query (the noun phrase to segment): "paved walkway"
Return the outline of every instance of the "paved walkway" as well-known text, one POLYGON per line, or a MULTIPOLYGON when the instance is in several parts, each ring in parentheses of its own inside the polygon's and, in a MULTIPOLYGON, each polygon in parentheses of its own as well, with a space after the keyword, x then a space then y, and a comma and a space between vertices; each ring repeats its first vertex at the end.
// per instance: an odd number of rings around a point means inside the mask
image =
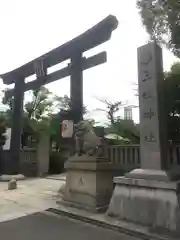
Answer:
POLYGON ((103 214, 95 214, 82 210, 63 206, 60 204, 56 205, 58 191, 65 182, 65 178, 57 175, 42 179, 30 179, 17 182, 19 187, 15 190, 7 190, 8 183, 0 182, 0 233, 3 239, 9 240, 13 238, 15 240, 34 239, 43 240, 50 239, 54 240, 59 239, 72 239, 77 240, 90 239, 94 238, 94 240, 101 238, 108 239, 132 240, 143 239, 163 239, 158 237, 153 234, 148 234, 148 229, 125 222, 115 220, 117 219, 110 218, 103 214), (134 236, 142 236, 140 237, 133 237, 123 234, 122 232, 126 233, 130 233, 134 236), (115 231, 105 229, 105 228, 112 229, 116 229, 122 233, 121 234, 115 231), (51 211, 44 211, 51 208, 51 211), (104 228, 98 227, 99 226, 104 226, 104 228))
POLYGON ((7 189, 7 183, 3 182, 0 182, 0 222, 5 221, 37 212, 42 211, 50 207, 56 207, 56 198, 58 190, 65 181, 60 181, 49 179, 31 179, 29 180, 18 181, 18 189, 9 191, 7 189))
POLYGON ((11 240, 9 239, 20 240, 28 239, 41 240, 51 239, 53 240, 60 239, 64 240, 71 239, 76 240, 92 239, 97 240, 101 238, 105 240, 138 240, 139 238, 132 237, 118 232, 106 229, 90 224, 60 215, 44 211, 49 208, 57 208, 56 199, 57 201, 57 193, 62 184, 64 184, 64 176, 62 177, 57 175, 43 179, 32 179, 20 181, 18 183, 18 189, 9 191, 7 189, 7 183, 3 182, 0 182, 0 234, 2 239, 11 240))
POLYGON ((85 240, 97 240, 101 239, 106 240, 139 240, 139 238, 135 238, 127 235, 121 234, 115 231, 110 230, 99 227, 75 220, 69 218, 61 217, 63 216, 52 215, 45 213, 37 213, 32 215, 31 215, 9 221, 4 222, 0 223, 0 229, 1 239, 10 240, 53 240, 85 240))

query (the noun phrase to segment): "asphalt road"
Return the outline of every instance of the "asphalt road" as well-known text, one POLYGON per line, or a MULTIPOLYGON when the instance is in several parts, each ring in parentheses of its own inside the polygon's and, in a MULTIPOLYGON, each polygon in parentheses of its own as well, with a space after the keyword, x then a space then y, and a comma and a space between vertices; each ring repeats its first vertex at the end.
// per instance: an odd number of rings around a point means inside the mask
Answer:
POLYGON ((3 240, 72 240, 70 239, 77 240, 135 240, 139 240, 139 238, 136 238, 119 233, 115 231, 106 229, 85 223, 79 221, 56 215, 45 213, 37 213, 9 221, 0 223, 0 239, 3 240))

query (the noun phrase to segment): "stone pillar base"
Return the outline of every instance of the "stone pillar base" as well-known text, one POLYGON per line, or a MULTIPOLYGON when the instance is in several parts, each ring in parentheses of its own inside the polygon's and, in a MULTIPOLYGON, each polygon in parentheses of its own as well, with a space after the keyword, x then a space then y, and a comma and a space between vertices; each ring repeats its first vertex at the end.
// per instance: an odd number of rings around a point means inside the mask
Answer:
POLYGON ((180 169, 179 167, 175 167, 177 168, 172 169, 169 171, 160 170, 146 169, 135 169, 130 172, 126 173, 125 176, 129 178, 138 179, 145 179, 150 180, 165 181, 167 182, 172 181, 176 181, 180 180, 180 169))
POLYGON ((65 163, 65 167, 67 171, 66 184, 64 190, 63 200, 61 203, 70 205, 71 206, 83 209, 89 210, 94 212, 106 210, 110 201, 112 195, 113 189, 113 185, 112 166, 109 162, 101 158, 99 162, 98 159, 84 155, 80 157, 72 157, 65 163))
MULTIPOLYGON (((162 180, 153 180, 154 175, 151 177, 150 172, 146 173, 142 171, 146 176, 148 175, 147 179, 140 178, 130 177, 114 177, 115 188, 107 212, 108 215, 123 220, 129 221, 149 227, 149 230, 152 231, 180 237, 180 181, 173 182, 171 181, 163 181, 165 174, 163 171, 154 172, 155 176, 159 176, 162 180)), ((141 172, 136 170, 134 173, 141 172)), ((130 175, 128 173, 127 175, 132 176, 132 172, 130 175)))

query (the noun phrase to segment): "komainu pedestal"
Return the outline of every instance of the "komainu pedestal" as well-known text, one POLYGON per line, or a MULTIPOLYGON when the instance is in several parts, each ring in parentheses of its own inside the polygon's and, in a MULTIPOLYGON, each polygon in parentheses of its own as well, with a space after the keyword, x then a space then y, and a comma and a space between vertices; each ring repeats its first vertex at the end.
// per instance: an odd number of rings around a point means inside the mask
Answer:
POLYGON ((63 203, 79 208, 83 208, 87 210, 93 211, 93 212, 106 210, 108 206, 110 199, 112 195, 113 187, 113 178, 111 168, 111 164, 104 159, 99 159, 89 156, 83 155, 81 156, 73 157, 68 160, 65 165, 67 172, 66 183, 64 191, 63 199, 63 203))
POLYGON ((87 121, 82 121, 75 125, 75 130, 76 150, 74 156, 70 157, 65 164, 66 172, 67 172, 65 188, 64 187, 63 203, 68 204, 75 207, 82 208, 93 211, 98 211, 103 210, 107 208, 112 195, 113 187, 113 177, 112 164, 107 160, 105 141, 104 143, 103 137, 98 137, 94 132, 93 128, 87 121))

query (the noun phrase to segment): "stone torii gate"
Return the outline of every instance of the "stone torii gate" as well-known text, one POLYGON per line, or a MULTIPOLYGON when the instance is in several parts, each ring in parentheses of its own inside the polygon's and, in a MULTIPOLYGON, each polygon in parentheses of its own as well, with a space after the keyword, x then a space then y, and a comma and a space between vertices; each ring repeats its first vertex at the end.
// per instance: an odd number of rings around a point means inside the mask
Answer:
POLYGON ((9 96, 14 96, 13 107, 13 113, 12 130, 10 150, 11 164, 8 174, 15 174, 19 173, 20 150, 21 142, 23 105, 24 93, 25 91, 37 89, 43 85, 47 84, 65 77, 70 76, 70 94, 72 106, 72 111, 74 118, 73 120, 76 122, 82 119, 83 97, 83 70, 87 69, 106 62, 106 52, 102 52, 89 58, 82 57, 83 52, 95 47, 109 40, 113 30, 117 29, 118 22, 115 16, 110 15, 96 25, 79 36, 55 49, 24 65, 10 72, 0 75, 4 84, 9 85, 15 82, 15 87, 7 92, 5 98, 9 96), (52 73, 48 74, 47 69, 68 59, 70 59, 70 64, 66 67, 52 73), (36 73, 36 80, 26 83, 24 79, 36 73))

